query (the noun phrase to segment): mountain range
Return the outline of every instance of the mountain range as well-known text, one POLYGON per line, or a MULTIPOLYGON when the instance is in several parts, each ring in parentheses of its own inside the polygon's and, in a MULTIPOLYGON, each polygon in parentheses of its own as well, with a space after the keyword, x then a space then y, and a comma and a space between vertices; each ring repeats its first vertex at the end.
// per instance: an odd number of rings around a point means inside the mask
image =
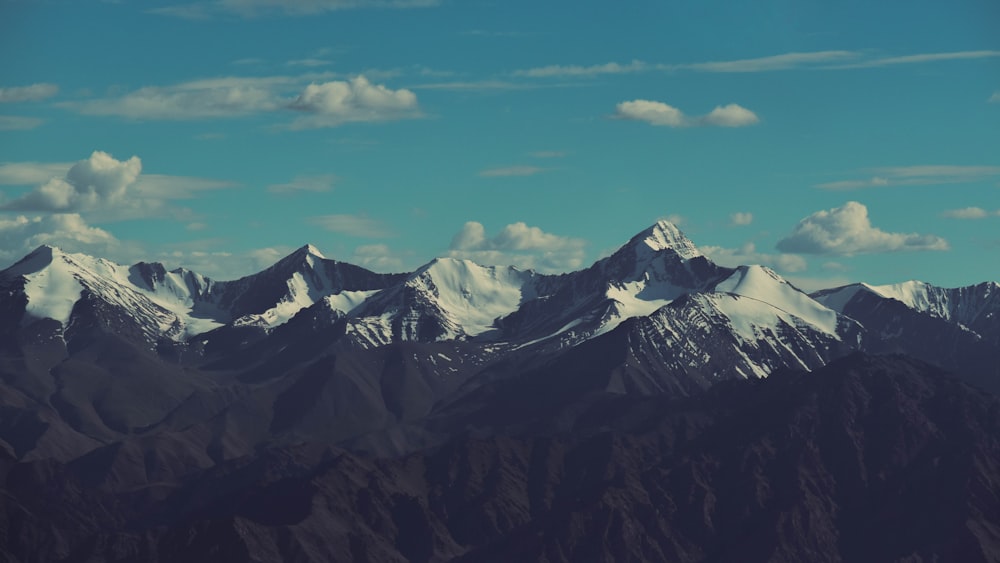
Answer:
MULTIPOLYGON (((931 398, 943 411, 910 416, 935 420, 931 443, 963 431, 953 404, 974 402, 978 418, 969 421, 990 445, 980 458, 968 458, 976 476, 1000 466, 996 448, 1000 365, 1000 285, 993 281, 950 290, 915 281, 885 286, 854 284, 807 294, 766 266, 723 267, 712 262, 673 224, 661 220, 585 270, 556 275, 440 257, 410 273, 383 274, 331 259, 307 244, 259 273, 227 282, 145 261, 129 266, 44 245, 0 273, 0 458, 6 485, 5 555, 18 562, 45 543, 46 560, 219 560, 217 549, 253 550, 245 531, 260 528, 262 560, 328 561, 330 553, 295 534, 310 534, 309 513, 348 494, 353 512, 336 512, 339 548, 356 560, 578 560, 589 529, 572 518, 597 521, 615 538, 595 551, 596 559, 730 560, 744 546, 768 556, 750 560, 795 560, 836 547, 838 556, 812 560, 859 560, 868 530, 851 528, 832 515, 830 506, 865 518, 867 504, 849 495, 874 489, 872 462, 890 477, 909 468, 870 452, 883 442, 915 464, 931 463, 909 445, 908 429, 880 438, 867 421, 845 421, 847 432, 869 432, 873 443, 787 422, 802 407, 822 425, 852 409, 885 418, 873 400, 904 411, 931 398), (744 523, 746 512, 793 517, 775 507, 801 506, 786 530, 827 526, 827 539, 751 538, 687 517, 713 511, 719 491, 697 483, 741 471, 729 455, 751 456, 756 467, 804 472, 798 461, 775 457, 775 437, 703 438, 741 430, 735 412, 751 417, 740 396, 778 417, 769 432, 802 432, 806 442, 780 442, 867 456, 858 468, 815 458, 847 497, 825 497, 800 481, 794 490, 825 507, 774 497, 772 474, 753 487, 737 478, 740 501, 718 515, 744 523), (629 505, 665 510, 645 479, 665 477, 674 512, 658 521, 671 529, 634 546, 628 538, 655 518, 599 510, 597 483, 642 481, 640 489, 626 486, 629 505), (494 484, 475 501, 447 483, 470 472, 494 484), (52 515, 35 504, 44 496, 77 507, 69 515, 52 515), (532 476, 536 462, 562 466, 559 479, 532 476), (187 553, 165 554, 172 533, 185 537, 187 553), (510 481, 528 492, 513 499, 497 488, 510 481), (605 476, 573 473, 576 462, 605 476), (330 467, 343 467, 343 481, 331 480, 330 467), (816 401, 821 389, 846 396, 816 401), (639 449, 609 459, 624 443, 639 449), (66 490, 46 490, 46 482, 66 483, 66 490), (836 383, 845 371, 860 380, 836 383), (365 510, 358 495, 375 495, 365 510), (23 486, 49 492, 34 498, 23 486), (472 514, 469 502, 487 507, 472 514)), ((979 510, 972 538, 941 543, 979 560, 1000 561, 997 508, 962 488, 963 510, 979 510)), ((903 560, 916 539, 903 539, 878 561, 903 560)), ((911 496, 886 489, 898 510, 905 510, 911 496)), ((950 553, 923 546, 914 560, 950 553)), ((958 470, 929 464, 923 477, 958 470)), ((985 490, 1000 499, 994 473, 985 490)))

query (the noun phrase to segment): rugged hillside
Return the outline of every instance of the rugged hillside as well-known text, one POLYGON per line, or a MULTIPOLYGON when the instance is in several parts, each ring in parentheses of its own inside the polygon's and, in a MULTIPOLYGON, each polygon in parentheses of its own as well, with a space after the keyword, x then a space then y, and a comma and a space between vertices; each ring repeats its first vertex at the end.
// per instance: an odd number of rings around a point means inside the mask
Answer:
POLYGON ((7 560, 86 561, 626 561, 1000 561, 1000 401, 927 365, 902 358, 853 355, 810 373, 783 370, 764 380, 734 381, 688 399, 608 393, 585 397, 551 414, 548 429, 459 436, 441 446, 396 459, 373 459, 322 445, 274 448, 205 469, 191 469, 206 461, 185 457, 183 443, 165 439, 151 460, 134 441, 103 447, 68 464, 47 460, 20 463, 0 450, 0 467, 5 485, 0 531, 7 560))

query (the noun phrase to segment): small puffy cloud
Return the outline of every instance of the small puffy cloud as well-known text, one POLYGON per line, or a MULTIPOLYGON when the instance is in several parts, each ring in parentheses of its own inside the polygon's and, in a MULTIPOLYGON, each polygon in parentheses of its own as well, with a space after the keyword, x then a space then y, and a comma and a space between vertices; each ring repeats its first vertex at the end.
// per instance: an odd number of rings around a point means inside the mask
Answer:
POLYGON ((330 127, 349 122, 369 121, 370 122, 417 118, 421 116, 416 95, 411 91, 406 89, 392 90, 383 85, 373 84, 362 75, 347 81, 335 81, 309 84, 288 107, 311 115, 294 120, 290 128, 296 129, 330 127))
POLYGON ((709 113, 700 119, 704 124, 725 127, 742 127, 756 124, 760 121, 758 116, 753 112, 737 104, 730 104, 723 106, 718 106, 709 113))
POLYGON ((53 214, 44 216, 33 217, 19 216, 11 218, 0 216, 0 261, 10 263, 19 259, 42 244, 57 246, 71 252, 88 252, 103 256, 108 255, 119 243, 117 239, 107 231, 88 225, 79 214, 53 214))
POLYGON ((517 166, 513 166, 488 169, 480 171, 478 176, 485 177, 501 177, 524 176, 532 176, 544 172, 545 168, 534 166, 521 165, 517 166))
POLYGON ((0 87, 0 103, 8 103, 30 101, 38 101, 46 99, 56 95, 59 89, 56 84, 46 83, 38 83, 27 86, 11 87, 0 87))
POLYGON ((335 175, 320 175, 318 176, 300 176, 296 177, 290 182, 279 184, 274 184, 267 187, 268 191, 275 194, 292 194, 306 192, 322 193, 332 191, 335 179, 335 175))
POLYGON ((31 130, 41 126, 45 121, 39 118, 19 116, 12 116, 0 115, 0 131, 31 130))
POLYGON ((90 158, 80 161, 72 166, 63 178, 53 178, 22 197, 1 206, 7 210, 27 210, 61 212, 92 209, 102 205, 113 205, 123 200, 129 187, 134 184, 142 169, 141 161, 136 155, 125 161, 119 161, 107 153, 100 151, 95 151, 90 158))
POLYGON ((709 126, 732 127, 742 127, 757 124, 760 120, 754 112, 736 104, 731 104, 724 106, 718 106, 709 114, 702 116, 687 116, 679 109, 662 102, 649 100, 638 99, 619 103, 616 107, 615 117, 619 119, 642 121, 655 126, 677 127, 709 126))
POLYGON ((662 102, 638 99, 619 103, 616 109, 616 118, 641 121, 657 126, 680 127, 686 125, 688 120, 680 110, 662 102))
POLYGON ((816 212, 799 221, 791 233, 777 243, 777 250, 792 253, 846 255, 915 250, 947 250, 949 246, 946 240, 938 236, 909 233, 892 233, 883 231, 873 226, 870 221, 867 207, 857 202, 851 201, 840 207, 816 212))
POLYGON ((730 215, 730 221, 731 225, 736 226, 745 226, 750 225, 753 221, 753 214, 749 212, 735 212, 730 215))
POLYGON ((1000 210, 990 211, 977 207, 966 207, 966 208, 947 210, 942 213, 944 217, 955 219, 963 219, 967 220, 972 219, 981 219, 993 216, 1000 216, 1000 210))
POLYGON ((549 272, 562 272, 582 266, 586 242, 582 239, 561 236, 545 232, 537 227, 532 227, 522 222, 509 224, 493 237, 488 237, 485 228, 481 223, 470 221, 454 236, 448 253, 448 257, 469 259, 482 264, 491 265, 512 265, 523 268, 549 272))
POLYGON ((799 255, 782 253, 778 254, 760 253, 753 242, 747 242, 742 247, 735 249, 713 246, 701 247, 702 252, 718 264, 733 267, 743 265, 758 264, 767 266, 782 272, 800 272, 808 269, 808 263, 799 255))
POLYGON ((391 230, 380 221, 371 218, 363 215, 337 214, 319 216, 311 218, 310 222, 326 230, 356 237, 369 238, 387 238, 393 236, 391 230))

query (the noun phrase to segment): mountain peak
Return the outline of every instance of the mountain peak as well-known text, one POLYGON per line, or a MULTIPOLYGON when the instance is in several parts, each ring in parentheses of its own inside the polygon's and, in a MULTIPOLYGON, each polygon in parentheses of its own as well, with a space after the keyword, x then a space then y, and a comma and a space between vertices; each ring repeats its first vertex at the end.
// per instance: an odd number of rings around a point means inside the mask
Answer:
POLYGON ((692 241, 686 237, 678 227, 669 221, 662 219, 634 237, 633 241, 640 241, 653 251, 672 250, 682 258, 689 259, 702 255, 692 241))

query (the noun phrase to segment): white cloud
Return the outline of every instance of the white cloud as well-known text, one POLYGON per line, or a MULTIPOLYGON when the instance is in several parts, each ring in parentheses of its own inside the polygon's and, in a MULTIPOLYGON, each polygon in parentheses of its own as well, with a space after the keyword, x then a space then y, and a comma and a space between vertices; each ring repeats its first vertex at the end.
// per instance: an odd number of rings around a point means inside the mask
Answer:
POLYGON ((0 261, 10 263, 19 259, 39 246, 45 244, 57 246, 71 252, 86 252, 104 256, 109 255, 118 247, 119 241, 107 231, 88 225, 79 214, 53 214, 48 216, 33 217, 19 216, 11 218, 0 216, 0 261))
POLYGON ((56 84, 46 83, 38 83, 27 86, 13 87, 0 87, 0 103, 8 103, 30 101, 40 101, 55 96, 58 92, 59 88, 56 84))
POLYGON ((381 222, 363 215, 337 214, 319 216, 311 218, 310 222, 326 230, 357 237, 370 238, 385 238, 393 236, 392 231, 381 222))
POLYGON ((347 81, 332 81, 318 84, 314 83, 307 86, 288 107, 311 114, 309 117, 299 118, 290 125, 294 129, 336 126, 347 122, 396 120, 421 117, 416 95, 412 91, 404 89, 392 90, 382 85, 374 85, 363 76, 359 76, 347 81))
POLYGON ((981 219, 993 216, 1000 216, 1000 210, 990 211, 977 207, 966 207, 966 208, 947 210, 942 213, 944 217, 956 219, 981 219))
POLYGON ((249 18, 274 14, 281 15, 300 16, 335 11, 370 8, 375 9, 417 8, 437 6, 440 0, 214 0, 156 8, 149 11, 153 13, 187 19, 205 19, 227 14, 233 14, 249 18))
POLYGON ((991 103, 1000 103, 1000 91, 995 91, 989 99, 988 102, 991 103))
POLYGON ((0 206, 2 210, 63 213, 70 212, 86 212, 91 219, 122 220, 154 216, 171 216, 178 219, 188 219, 191 211, 172 207, 167 201, 189 199, 202 191, 233 187, 232 183, 211 179, 153 174, 142 174, 142 163, 137 155, 121 162, 103 151, 94 151, 89 158, 73 163, 5 163, 0 166, 0 185, 36 185, 33 190, 0 206))
POLYGON ((864 68, 879 67, 903 64, 915 64, 933 62, 960 60, 970 60, 1000 57, 1000 51, 990 50, 981 50, 979 51, 968 51, 937 53, 927 53, 912 55, 888 57, 881 57, 844 65, 837 68, 864 68))
POLYGON ((274 184, 267 187, 268 191, 275 194, 291 194, 303 192, 313 192, 317 193, 328 192, 332 190, 336 177, 330 174, 325 175, 311 176, 297 176, 292 181, 280 184, 274 184))
POLYGON ((736 104, 729 104, 725 106, 717 106, 708 114, 701 118, 701 121, 708 125, 727 127, 742 127, 756 124, 760 121, 758 116, 753 112, 743 107, 736 104))
POLYGON ((522 222, 509 224, 493 237, 488 237, 482 224, 471 220, 453 237, 448 257, 469 259, 485 265, 512 265, 525 269, 534 269, 547 272, 562 272, 578 268, 582 265, 586 243, 583 239, 565 237, 544 232, 539 227, 532 227, 522 222))
POLYGON ((742 265, 757 264, 768 266, 782 272, 800 272, 809 268, 806 260, 797 255, 784 253, 776 254, 760 253, 753 242, 747 242, 742 247, 735 249, 714 246, 700 247, 703 253, 719 264, 733 267, 742 265))
POLYGON ((0 131, 29 130, 35 129, 43 124, 44 120, 37 118, 21 116, 12 116, 0 115, 0 131))
POLYGON ((698 71, 722 73, 743 73, 787 70, 846 61, 856 58, 861 54, 851 51, 836 50, 832 51, 808 52, 804 53, 798 52, 748 59, 696 63, 684 65, 678 65, 679 68, 685 68, 698 71))
POLYGON ((326 59, 312 58, 305 58, 301 59, 290 60, 285 64, 288 66, 315 67, 328 66, 332 64, 332 61, 326 59))
POLYGON ((866 178, 845 180, 817 184, 815 187, 828 190, 849 190, 895 186, 932 185, 958 184, 980 181, 1000 176, 1000 166, 968 165, 917 165, 913 166, 879 167, 867 170, 875 175, 866 178))
POLYGON ((801 220, 789 235, 777 243, 778 250, 793 253, 847 255, 914 250, 947 250, 949 246, 946 240, 937 236, 908 233, 889 233, 872 226, 866 206, 857 202, 851 201, 840 207, 816 212, 801 220))
POLYGON ((749 212, 735 212, 730 215, 730 221, 731 225, 738 226, 745 226, 750 225, 753 221, 753 214, 749 212))
POLYGON ((616 107, 615 117, 621 119, 641 121, 657 126, 675 127, 706 126, 740 127, 753 125, 759 122, 758 116, 751 111, 736 104, 731 104, 724 106, 717 106, 712 112, 703 116, 689 117, 677 108, 662 102, 640 99, 618 103, 616 107))
POLYGON ((74 164, 63 178, 53 178, 22 197, 3 205, 3 209, 12 210, 28 210, 57 212, 76 211, 91 209, 101 205, 114 205, 123 200, 129 187, 134 184, 142 169, 140 158, 134 156, 126 161, 117 160, 107 153, 97 150, 89 158, 74 164))
POLYGON ((260 79, 228 78, 191 82, 168 86, 144 87, 119 97, 67 103, 63 105, 85 115, 116 116, 139 120, 191 120, 240 116, 279 109, 281 102, 274 90, 275 81, 260 79))
POLYGON ((623 74, 640 72, 650 70, 650 65, 638 60, 634 60, 629 63, 622 64, 614 62, 588 66, 568 65, 553 65, 523 70, 513 71, 513 76, 537 78, 564 77, 588 77, 609 74, 623 74))
POLYGON ((372 270, 386 272, 398 272, 403 270, 403 259, 384 244, 360 245, 354 250, 350 262, 372 270))
POLYGON ((524 176, 531 176, 539 174, 545 171, 545 168, 534 166, 521 165, 515 166, 487 169, 479 172, 479 176, 484 177, 501 177, 524 176))

